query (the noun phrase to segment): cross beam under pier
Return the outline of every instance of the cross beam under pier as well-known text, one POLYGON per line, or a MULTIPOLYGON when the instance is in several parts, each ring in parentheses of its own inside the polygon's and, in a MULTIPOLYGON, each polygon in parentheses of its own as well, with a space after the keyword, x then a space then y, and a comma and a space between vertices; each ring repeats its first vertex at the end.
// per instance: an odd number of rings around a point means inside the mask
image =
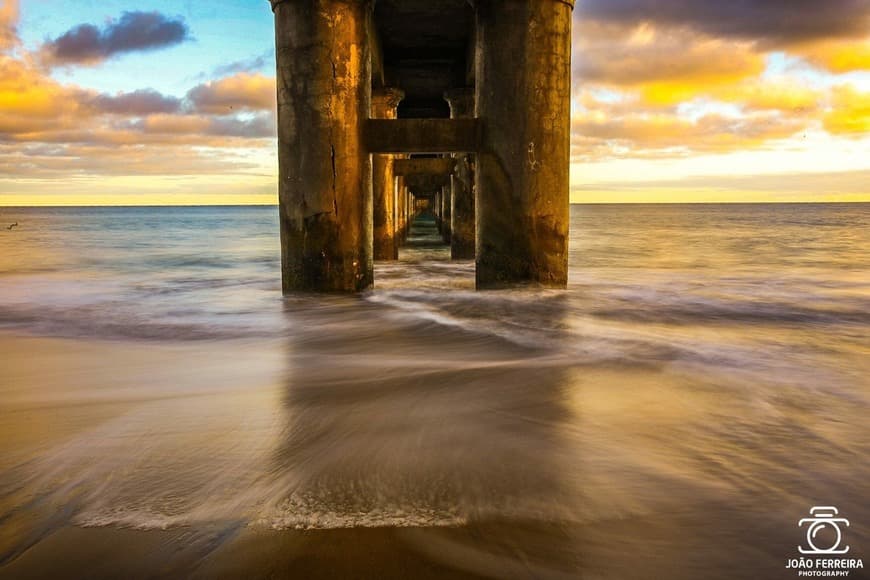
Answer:
POLYGON ((456 159, 449 157, 444 158, 422 158, 402 159, 394 161, 394 174, 398 176, 433 175, 448 177, 453 174, 456 163, 456 159))
POLYGON ((370 153, 468 153, 477 151, 479 140, 479 127, 477 119, 368 119, 365 125, 365 143, 370 153))

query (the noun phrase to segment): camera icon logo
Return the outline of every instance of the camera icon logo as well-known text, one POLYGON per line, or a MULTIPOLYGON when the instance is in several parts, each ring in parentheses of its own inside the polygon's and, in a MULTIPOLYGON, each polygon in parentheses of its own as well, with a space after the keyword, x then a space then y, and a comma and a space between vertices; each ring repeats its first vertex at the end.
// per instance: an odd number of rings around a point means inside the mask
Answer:
POLYGON ((837 517, 838 509, 832 506, 815 506, 810 509, 811 517, 801 519, 798 524, 800 528, 808 524, 806 539, 809 548, 798 547, 801 554, 846 554, 849 550, 849 546, 840 549, 843 535, 839 525, 844 524, 847 528, 850 524, 847 518, 837 517))

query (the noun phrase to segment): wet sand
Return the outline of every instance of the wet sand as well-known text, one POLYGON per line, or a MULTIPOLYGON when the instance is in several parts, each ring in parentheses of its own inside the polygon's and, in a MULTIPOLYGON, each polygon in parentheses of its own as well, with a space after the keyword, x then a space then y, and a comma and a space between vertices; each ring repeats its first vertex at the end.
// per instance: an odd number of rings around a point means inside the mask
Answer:
MULTIPOLYGON (((445 502, 468 503, 465 521, 428 526, 410 519, 398 525, 339 524, 323 529, 276 529, 284 516, 263 520, 243 515, 250 507, 220 512, 221 493, 213 492, 205 498, 217 510, 212 518, 170 521, 166 529, 136 529, 132 519, 86 528, 75 517, 96 501, 84 488, 46 488, 26 502, 14 493, 4 493, 1 578, 687 578, 788 578, 784 565, 800 538, 793 520, 803 514, 817 475, 796 473, 792 482, 777 465, 747 471, 756 459, 746 454, 743 465, 729 465, 728 439, 684 440, 684 427, 730 403, 714 391, 688 393, 677 377, 651 369, 584 368, 582 372, 532 359, 506 367, 519 386, 537 380, 539 401, 518 398, 504 382, 505 364, 520 351, 506 352, 487 369, 408 372, 400 359, 391 367, 363 371, 364 363, 315 372, 302 361, 314 354, 340 357, 336 343, 301 339, 296 345, 295 369, 288 379, 281 371, 286 352, 264 343, 147 345, 6 336, 0 342, 9 357, 2 409, 2 456, 6 467, 24 452, 56 459, 70 441, 96 442, 88 433, 114 422, 129 422, 137 410, 154 405, 161 413, 184 406, 211 417, 166 435, 170 448, 161 450, 161 464, 191 445, 206 454, 215 451, 200 438, 215 439, 232 462, 231 448, 213 429, 236 428, 233 417, 245 416, 261 424, 271 411, 291 407, 307 436, 287 441, 285 430, 254 432, 253 437, 270 447, 268 469, 289 469, 334 452, 333 459, 293 485, 332 505, 333 513, 317 515, 320 504, 302 505, 311 518, 332 520, 374 501, 438 508, 442 499, 415 495, 447 484, 445 502), (490 401, 461 420, 445 410, 455 402, 443 388, 457 372, 471 386, 464 394, 467 406, 479 404, 477 389, 502 384, 508 407, 490 401), (480 439, 473 429, 492 420, 485 408, 501 417, 502 427, 526 432, 508 448, 480 439), (432 416, 418 416, 412 428, 403 423, 408 406, 380 406, 376 402, 411 396, 429 401, 432 416), (548 455, 514 446, 522 439, 547 438, 548 455), (374 421, 357 422, 350 410, 372 404, 374 421), (381 434, 390 433, 402 442, 382 447, 381 434), (463 449, 449 451, 449 440, 467 437, 463 449), (539 394, 546 387, 561 393, 550 403, 539 394), (346 482, 354 485, 358 498, 343 497, 346 482), (359 391, 349 392, 337 386, 351 378, 359 391), (308 416, 325 403, 329 414, 308 416), (384 488, 379 501, 370 486, 384 488), (395 469, 416 478, 407 483, 395 469), (321 444, 334 431, 345 434, 321 444), (560 416, 570 407, 580 414, 560 416), (360 460, 371 468, 356 470, 360 460)), ((864 486, 851 478, 841 456, 827 461, 842 471, 827 473, 844 511, 861 515, 864 486)), ((161 438, 152 430, 169 428, 174 419, 157 414, 135 427, 144 438, 161 438)), ((140 477, 124 457, 103 475, 118 480, 140 477)), ((867 535, 867 524, 856 517, 849 534, 857 556, 867 535)), ((70 471, 78 487, 98 486, 102 471, 70 471)), ((226 475, 198 457, 183 465, 221 478, 226 475)), ((455 360, 478 338, 466 335, 442 361, 455 360)), ((167 486, 178 473, 159 471, 148 485, 167 486)), ((815 454, 806 444, 779 442, 783 449, 815 454)), ((398 329, 388 343, 414 350, 398 329)), ((136 497, 110 495, 111 502, 136 502, 136 497)), ((181 507, 196 514, 201 508, 195 503, 181 507)), ((15 488, 5 472, 3 490, 15 488)), ((133 430, 113 434, 125 441, 133 430)), ((191 485, 209 489, 197 478, 191 485)))
POLYGON ((734 524, 735 512, 723 511, 713 523, 701 522, 684 514, 667 514, 607 522, 570 531, 560 527, 509 521, 449 528, 376 528, 294 531, 181 529, 168 531, 145 531, 67 527, 57 531, 0 570, 0 577, 27 579, 58 578, 84 579, 141 578, 309 578, 313 579, 496 578, 643 578, 786 578, 785 561, 780 555, 791 548, 781 532, 766 524, 749 529, 734 524), (751 535, 755 545, 743 550, 710 552, 710 544, 735 536, 751 535))

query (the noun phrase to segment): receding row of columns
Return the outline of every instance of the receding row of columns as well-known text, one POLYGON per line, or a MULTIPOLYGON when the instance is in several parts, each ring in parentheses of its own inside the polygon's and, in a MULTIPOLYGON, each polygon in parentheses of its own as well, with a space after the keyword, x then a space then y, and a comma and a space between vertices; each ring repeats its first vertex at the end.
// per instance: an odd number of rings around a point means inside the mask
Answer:
MULTIPOLYGON (((467 153, 453 154, 456 161, 448 193, 450 197, 447 207, 449 211, 449 235, 447 240, 451 246, 451 259, 474 259, 476 234, 475 212, 474 157, 467 153)), ((449 104, 452 118, 475 118, 474 89, 468 88, 461 88, 445 92, 445 99, 449 104)))
MULTIPOLYGON (((398 260, 399 245, 404 232, 406 216, 407 196, 402 177, 396 178, 393 170, 395 155, 387 154, 373 154, 372 158, 373 192, 373 226, 374 230, 373 251, 375 260, 398 260)), ((371 111, 371 118, 384 119, 395 119, 397 115, 397 108, 405 94, 401 90, 388 88, 372 92, 371 111)))
MULTIPOLYGON (((373 284, 373 259, 395 259, 416 207, 402 177, 395 177, 392 167, 397 157, 413 152, 397 145, 394 155, 374 153, 366 138, 368 118, 394 120, 402 92, 394 88, 372 92, 370 43, 371 7, 369 0, 270 0, 275 14, 278 101, 279 190, 284 291, 362 291, 373 284)), ((560 287, 567 283, 568 185, 570 122, 571 0, 477 0, 476 5, 476 61, 475 88, 450 91, 446 95, 453 119, 475 119, 477 129, 474 146, 452 149, 456 161, 449 188, 436 196, 435 207, 445 239, 451 243, 451 255, 458 259, 475 257, 477 287, 483 289, 531 283, 560 287)), ((457 136, 470 127, 456 121, 457 136)))

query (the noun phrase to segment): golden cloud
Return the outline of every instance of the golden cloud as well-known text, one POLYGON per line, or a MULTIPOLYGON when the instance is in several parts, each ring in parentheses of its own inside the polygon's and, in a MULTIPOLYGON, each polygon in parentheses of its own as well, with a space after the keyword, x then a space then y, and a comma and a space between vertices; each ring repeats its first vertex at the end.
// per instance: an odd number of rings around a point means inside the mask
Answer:
POLYGON ((80 103, 86 92, 76 88, 65 87, 19 60, 6 56, 0 56, 0 115, 14 117, 55 119, 65 116, 74 115, 81 110, 80 103))
POLYGON ((824 127, 830 133, 835 135, 856 136, 862 136, 870 132, 870 92, 863 92, 850 85, 842 85, 834 88, 831 100, 831 107, 824 117, 824 127))
POLYGON ((788 138, 805 129, 814 118, 800 114, 788 115, 779 110, 767 110, 745 111, 735 117, 710 112, 694 118, 681 115, 677 108, 646 108, 643 98, 629 96, 610 102, 599 101, 588 95, 574 100, 578 110, 572 115, 572 161, 577 162, 605 158, 628 157, 675 157, 698 153, 721 153, 760 147, 769 142, 788 138))
POLYGON ((718 87, 725 87, 759 76, 765 69, 764 55, 756 53, 752 44, 744 41, 722 40, 701 35, 686 29, 658 29, 645 22, 630 29, 590 22, 584 24, 574 37, 574 73, 578 85, 594 84, 622 89, 632 89, 642 94, 646 102, 664 106, 676 104, 706 93, 718 87))
POLYGON ((841 74, 856 71, 865 71, 870 70, 870 38, 858 41, 838 40, 815 43, 793 49, 794 52, 811 63, 834 73, 841 74))
POLYGON ((162 143, 157 147, 133 143, 109 145, 73 144, 54 145, 42 143, 0 145, 0 174, 6 177, 51 178, 61 175, 71 176, 78 175, 96 176, 105 175, 194 175, 263 172, 262 160, 258 160, 244 144, 236 142, 236 154, 228 156, 223 148, 191 148, 186 142, 180 141, 173 144, 162 143))
POLYGON ((104 174, 156 174, 223 173, 229 171, 246 171, 255 165, 238 160, 238 151, 271 149, 275 133, 274 109, 266 110, 263 86, 274 86, 274 80, 253 75, 235 75, 208 85, 210 104, 236 102, 240 111, 250 111, 242 115, 229 114, 217 107, 203 107, 213 112, 195 112, 196 104, 160 94, 150 89, 107 95, 58 82, 32 63, 26 54, 22 59, 0 54, 0 144, 5 151, 2 169, 5 175, 36 176, 66 169, 71 173, 98 171, 104 174))
POLYGON ((197 112, 216 114, 226 114, 234 111, 245 110, 274 110, 276 106, 276 82, 274 77, 268 77, 261 74, 255 74, 243 72, 217 80, 202 84, 190 90, 187 94, 187 98, 197 112))
POLYGON ((816 111, 825 97, 824 91, 806 85, 793 79, 765 80, 758 78, 754 78, 738 84, 714 88, 710 93, 711 97, 721 101, 738 104, 749 110, 776 110, 792 115, 804 114, 811 115, 816 111))
POLYGON ((19 4, 18 0, 4 0, 3 4, 0 8, 0 51, 5 51, 14 47, 18 42, 18 38, 16 29, 19 17, 19 4))

